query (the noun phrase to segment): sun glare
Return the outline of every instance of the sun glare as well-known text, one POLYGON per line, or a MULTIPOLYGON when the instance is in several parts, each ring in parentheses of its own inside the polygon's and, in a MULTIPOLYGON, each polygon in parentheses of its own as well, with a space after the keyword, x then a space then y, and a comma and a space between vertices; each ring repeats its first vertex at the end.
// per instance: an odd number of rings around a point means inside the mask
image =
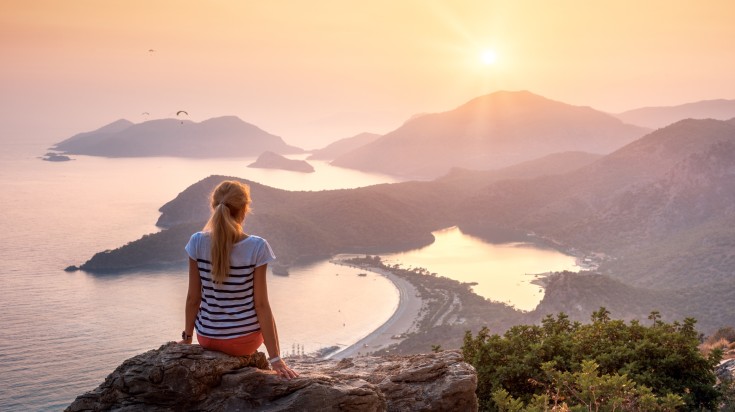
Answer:
POLYGON ((495 51, 490 49, 486 49, 482 51, 480 55, 480 59, 483 64, 488 66, 493 65, 497 62, 497 55, 495 51))

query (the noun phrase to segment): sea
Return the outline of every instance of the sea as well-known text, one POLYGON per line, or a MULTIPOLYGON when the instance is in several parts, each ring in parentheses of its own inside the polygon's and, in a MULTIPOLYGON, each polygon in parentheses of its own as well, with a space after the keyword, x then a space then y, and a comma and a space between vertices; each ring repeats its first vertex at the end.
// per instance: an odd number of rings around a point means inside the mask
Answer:
MULTIPOLYGON (((71 162, 50 162, 39 159, 53 142, 7 141, 0 156, 0 225, 4 230, 0 246, 3 263, 1 267, 0 319, 5 330, 0 335, 0 411, 62 411, 77 396, 98 386, 123 360, 179 338, 183 325, 183 313, 187 284, 186 268, 100 275, 63 271, 68 266, 81 264, 97 252, 118 247, 160 229, 155 226, 160 207, 195 182, 214 174, 244 178, 287 190, 326 190, 398 182, 394 177, 359 172, 332 166, 325 162, 309 161, 317 171, 309 174, 246 167, 255 159, 109 158, 74 156, 71 162)), ((267 275, 269 296, 275 316, 284 355, 311 354, 328 347, 344 348, 363 338, 384 323, 396 310, 399 299, 398 291, 388 278, 356 269, 323 261, 291 268, 289 276, 267 275)), ((496 247, 509 249, 517 262, 541 260, 538 271, 572 267, 574 258, 528 244, 492 245, 450 228, 435 233, 436 243, 425 248, 387 256, 392 262, 400 261, 461 280, 478 282, 476 292, 489 298, 516 304, 524 310, 537 305, 543 294, 528 275, 529 268, 503 269, 486 265, 500 258, 496 247)), ((267 239, 268 233, 255 233, 267 239)))

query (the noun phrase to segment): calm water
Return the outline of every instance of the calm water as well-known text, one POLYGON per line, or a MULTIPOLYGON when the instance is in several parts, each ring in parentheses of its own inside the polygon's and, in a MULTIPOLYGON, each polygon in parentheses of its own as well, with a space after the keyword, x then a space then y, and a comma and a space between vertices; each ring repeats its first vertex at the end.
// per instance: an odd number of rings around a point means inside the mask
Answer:
MULTIPOLYGON (((4 333, 0 335, 0 410, 62 410, 79 394, 94 388, 123 360, 177 338, 182 328, 187 276, 183 267, 181 271, 99 276, 79 272, 65 273, 63 267, 83 262, 97 251, 114 248, 156 230, 157 208, 191 184, 211 174, 242 176, 281 188, 311 190, 368 185, 392 180, 382 176, 368 175, 313 162, 317 173, 305 174, 247 168, 252 159, 204 160, 164 159, 104 159, 88 157, 65 163, 44 162, 34 157, 45 152, 43 145, 14 145, 0 154, 0 224, 5 230, 0 246, 3 258, 0 310, 4 333)), ((332 345, 348 346, 371 332, 391 316, 398 304, 398 291, 385 277, 374 275, 359 277, 356 270, 319 261, 311 266, 292 268, 290 277, 269 276, 269 293, 279 329, 282 350, 287 353, 297 344, 307 353, 332 345)))
MULTIPOLYGON (((123 360, 177 338, 182 328, 187 276, 184 269, 177 271, 102 276, 63 272, 65 266, 82 263, 97 251, 115 248, 144 234, 154 232, 159 207, 194 182, 213 174, 235 176, 290 190, 314 190, 354 187, 393 181, 390 177, 368 174, 332 167, 322 162, 311 162, 317 173, 308 174, 247 168, 252 159, 200 160, 168 158, 134 159, 106 159, 80 156, 73 162, 53 163, 36 159, 50 145, 19 143, 6 145, 0 156, 0 224, 5 230, 0 246, 3 258, 0 318, 5 328, 0 337, 0 410, 61 410, 78 395, 97 386, 123 360)), ((331 345, 347 346, 368 334, 391 316, 398 303, 398 291, 385 278, 372 274, 360 278, 357 270, 324 262, 291 269, 290 277, 269 276, 269 289, 284 352, 291 352, 294 345, 301 345, 306 353, 331 345)), ((436 243, 423 249, 390 256, 409 266, 418 266, 464 281, 480 282, 475 290, 486 297, 511 302, 523 310, 541 298, 537 287, 517 288, 529 279, 504 269, 491 269, 488 263, 507 259, 523 261, 538 260, 539 267, 522 270, 531 273, 559 269, 551 263, 572 258, 524 245, 490 245, 452 230, 436 232, 436 243)))
POLYGON ((454 227, 432 233, 436 242, 423 248, 411 251, 383 256, 387 263, 400 263, 405 267, 423 268, 440 275, 463 282, 474 282, 479 283, 472 288, 475 293, 489 299, 508 303, 521 310, 533 310, 543 298, 543 290, 537 285, 531 283, 536 274, 550 271, 579 270, 575 263, 575 258, 549 249, 542 249, 526 243, 489 244, 477 238, 463 234, 458 228, 454 227))

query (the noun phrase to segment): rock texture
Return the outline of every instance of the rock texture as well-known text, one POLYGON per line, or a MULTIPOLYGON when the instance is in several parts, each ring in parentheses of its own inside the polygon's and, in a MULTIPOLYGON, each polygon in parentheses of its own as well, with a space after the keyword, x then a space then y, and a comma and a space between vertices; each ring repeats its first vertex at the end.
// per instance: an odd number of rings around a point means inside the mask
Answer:
POLYGON ((268 369, 268 364, 262 352, 249 357, 235 357, 204 349, 197 345, 181 345, 170 343, 124 361, 97 389, 78 397, 65 411, 183 411, 187 410, 208 411, 406 411, 475 411, 479 407, 475 393, 477 378, 473 367, 463 362, 459 353, 448 351, 432 354, 397 357, 371 357, 349 358, 341 361, 306 359, 290 359, 289 364, 302 375, 292 380, 281 379, 268 369))
POLYGON ((720 380, 727 380, 731 381, 735 380, 735 359, 728 359, 722 361, 715 369, 715 373, 720 380))

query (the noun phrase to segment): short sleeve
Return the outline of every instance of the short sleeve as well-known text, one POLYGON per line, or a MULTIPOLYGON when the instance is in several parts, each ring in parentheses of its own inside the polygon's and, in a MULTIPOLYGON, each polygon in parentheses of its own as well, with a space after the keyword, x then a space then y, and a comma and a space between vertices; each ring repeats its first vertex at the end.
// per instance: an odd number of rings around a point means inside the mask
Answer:
POLYGON ((185 249, 190 258, 196 260, 198 259, 198 254, 197 252, 199 248, 199 244, 201 236, 201 232, 197 232, 191 236, 189 241, 185 247, 185 249))
POLYGON ((258 246, 258 249, 256 253, 256 260, 255 265, 256 267, 261 266, 268 263, 272 261, 276 258, 273 251, 270 246, 266 240, 261 238, 261 242, 258 246))

